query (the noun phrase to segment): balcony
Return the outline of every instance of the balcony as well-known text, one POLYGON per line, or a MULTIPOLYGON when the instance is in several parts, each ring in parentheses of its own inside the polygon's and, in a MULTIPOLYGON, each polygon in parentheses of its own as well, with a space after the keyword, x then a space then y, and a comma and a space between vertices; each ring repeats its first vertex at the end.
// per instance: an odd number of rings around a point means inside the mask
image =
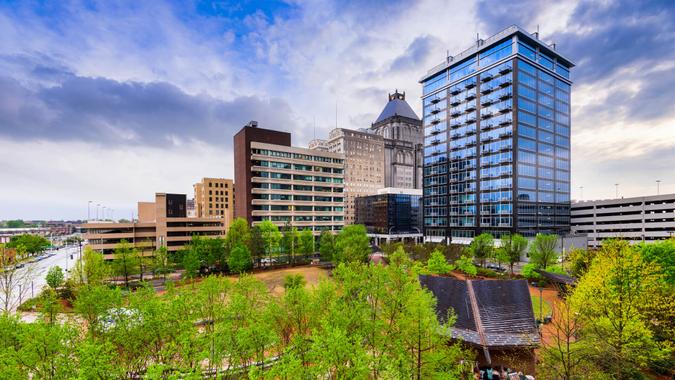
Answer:
POLYGON ((466 95, 465 100, 470 101, 468 100, 472 100, 476 98, 476 96, 475 92, 473 92, 471 93, 466 95))
POLYGON ((453 120, 450 125, 451 128, 456 128, 460 127, 463 123, 455 120, 453 120))
POLYGON ((476 82, 474 81, 473 81, 466 83, 465 86, 466 89, 470 89, 476 86, 476 82))
POLYGON ((481 77, 481 81, 483 82, 487 82, 493 79, 494 76, 492 74, 488 73, 486 74, 482 74, 481 77))
POLYGON ((486 119, 492 117, 493 115, 492 111, 488 110, 489 111, 482 111, 481 113, 481 117, 482 119, 486 119))
POLYGON ((458 109, 453 109, 451 112, 451 116, 454 117, 460 116, 461 115, 461 111, 458 109))
POLYGON ((481 94, 487 94, 493 91, 495 89, 491 86, 487 86, 485 87, 481 87, 481 94))
POLYGON ((494 100, 491 98, 484 98, 486 99, 481 99, 481 105, 485 107, 486 106, 488 106, 494 103, 494 100))
POLYGON ((435 125, 440 123, 440 119, 435 119, 430 122, 432 123, 430 124, 435 125))
POLYGON ((511 124, 512 120, 510 119, 504 119, 499 122, 499 125, 506 125, 511 124))
POLYGON ((500 100, 504 100, 508 99, 512 97, 512 93, 510 92, 504 92, 506 93, 502 93, 499 97, 500 100))
POLYGON ((468 112, 472 112, 476 110, 476 108, 475 104, 470 104, 472 105, 467 105, 465 109, 465 112, 470 113, 468 112))
POLYGON ((435 108, 431 110, 431 114, 438 114, 441 110, 439 108, 435 108))
POLYGON ((507 86, 511 85, 512 81, 512 79, 511 78, 507 78, 498 85, 503 88, 503 87, 507 87, 507 86))
POLYGON ((455 106, 459 105, 462 102, 458 99, 453 99, 452 101, 451 99, 450 105, 454 107, 455 106))
POLYGON ((475 116, 471 116, 466 120, 465 124, 471 124, 475 122, 476 121, 476 117, 475 116))
POLYGON ((503 132, 499 134, 500 139, 501 138, 508 137, 512 136, 512 131, 506 131, 508 132, 503 132))
POLYGON ((506 74, 512 71, 512 68, 509 64, 508 66, 502 67, 499 71, 500 74, 506 74))
POLYGON ((462 92, 462 90, 461 89, 457 87, 454 87, 450 89, 450 94, 452 95, 456 95, 462 92))
POLYGON ((512 106, 510 105, 505 105, 507 106, 502 106, 504 107, 499 110, 500 113, 506 113, 511 111, 512 110, 512 106))
POLYGON ((438 104, 436 103, 440 102, 441 99, 439 98, 435 98, 431 100, 432 105, 433 104, 438 104))
POLYGON ((481 138, 481 142, 488 142, 493 140, 495 138, 491 136, 486 136, 481 138))

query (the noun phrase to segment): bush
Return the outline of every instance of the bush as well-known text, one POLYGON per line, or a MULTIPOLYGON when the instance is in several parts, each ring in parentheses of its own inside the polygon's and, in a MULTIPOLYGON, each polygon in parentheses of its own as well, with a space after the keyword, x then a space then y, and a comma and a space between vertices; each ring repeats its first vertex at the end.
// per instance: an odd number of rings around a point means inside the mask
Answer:
POLYGON ((51 289, 55 289, 62 285, 64 281, 64 275, 62 270, 60 266, 54 266, 49 269, 45 279, 47 283, 51 289))
POLYGON ((429 272, 433 274, 440 275, 446 274, 453 270, 454 266, 448 263, 444 255, 438 250, 434 250, 431 255, 427 263, 427 268, 429 272))
POLYGON ((284 287, 286 290, 291 289, 299 288, 303 287, 306 283, 305 277, 300 274, 290 274, 284 277, 284 287))
POLYGON ((555 265, 547 267, 546 271, 548 272, 565 275, 569 275, 565 269, 562 266, 558 265, 555 265))
POLYGON ((522 269, 522 276, 529 280, 536 279, 541 279, 541 275, 540 275, 534 270, 537 269, 537 265, 533 263, 529 263, 525 265, 524 265, 522 269))
POLYGON ((464 273, 472 277, 477 275, 477 268, 473 263, 471 257, 465 256, 463 256, 455 262, 456 265, 459 270, 464 273))
POLYGON ((495 271, 491 269, 485 268, 477 268, 477 275, 483 276, 484 277, 488 277, 492 278, 499 277, 499 274, 495 271))

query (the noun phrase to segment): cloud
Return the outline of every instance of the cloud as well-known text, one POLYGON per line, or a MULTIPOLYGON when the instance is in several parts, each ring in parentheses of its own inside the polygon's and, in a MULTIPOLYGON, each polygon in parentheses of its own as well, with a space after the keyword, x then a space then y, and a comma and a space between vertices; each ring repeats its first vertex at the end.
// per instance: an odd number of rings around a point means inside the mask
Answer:
POLYGON ((414 39, 403 54, 394 59, 391 65, 391 71, 406 71, 415 70, 419 72, 420 62, 426 62, 434 47, 442 44, 442 41, 435 37, 428 35, 420 36, 414 39))
POLYGON ((257 120, 266 127, 293 130, 297 125, 290 107, 285 101, 278 98, 264 100, 257 97, 239 97, 226 101, 203 94, 189 95, 174 85, 166 82, 155 82, 145 83, 129 81, 123 82, 102 78, 90 78, 71 75, 59 85, 30 90, 11 78, 0 77, 0 92, 5 95, 0 100, 0 135, 21 140, 84 141, 109 146, 124 144, 156 146, 175 145, 182 141, 195 140, 215 145, 231 147, 232 135, 250 120, 257 120))

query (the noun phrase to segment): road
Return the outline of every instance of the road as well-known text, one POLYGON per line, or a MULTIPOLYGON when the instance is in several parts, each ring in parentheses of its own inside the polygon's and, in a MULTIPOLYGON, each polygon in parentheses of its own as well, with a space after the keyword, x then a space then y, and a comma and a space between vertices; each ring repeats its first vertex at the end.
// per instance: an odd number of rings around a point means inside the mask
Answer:
MULTIPOLYGON (((29 299, 39 295, 42 289, 46 284, 45 277, 51 267, 59 266, 63 269, 66 279, 72 270, 78 258, 79 252, 79 246, 70 246, 54 250, 45 251, 41 257, 49 256, 41 260, 30 263, 26 263, 24 267, 18 270, 16 278, 25 278, 27 273, 30 276, 22 280, 21 289, 16 288, 13 292, 10 303, 12 311, 19 305, 29 299), (55 255, 47 256, 53 253, 55 255)), ((4 305, 4 295, 0 293, 0 302, 4 305)))

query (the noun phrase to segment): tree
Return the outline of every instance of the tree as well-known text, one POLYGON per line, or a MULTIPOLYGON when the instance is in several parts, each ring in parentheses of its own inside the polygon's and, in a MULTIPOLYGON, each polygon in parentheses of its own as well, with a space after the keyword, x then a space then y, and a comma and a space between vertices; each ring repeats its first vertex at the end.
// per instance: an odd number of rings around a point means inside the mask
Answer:
POLYGON ((229 270, 233 273, 240 274, 249 270, 252 268, 252 258, 249 250, 247 246, 242 244, 233 248, 228 259, 228 264, 229 270))
POLYGON ((315 241, 313 233, 311 229, 304 229, 300 232, 299 239, 299 248, 301 253, 307 258, 315 252, 315 241))
POLYGON ((590 267, 592 262, 596 255, 597 250, 593 249, 587 249, 575 248, 569 252, 566 258, 568 266, 567 264, 568 269, 573 276, 578 277, 583 276, 590 267))
POLYGON ((530 260, 540 269, 545 269, 556 262, 558 255, 556 251, 556 247, 558 242, 558 235, 552 234, 546 234, 538 233, 530 247, 530 260))
POLYGON ((29 234, 23 234, 19 235, 13 236, 7 244, 7 248, 17 248, 20 246, 24 246, 25 252, 32 255, 43 251, 52 245, 46 238, 41 236, 29 234))
POLYGON ((453 270, 454 266, 448 263, 444 255, 438 250, 434 250, 431 255, 427 263, 427 268, 431 274, 441 275, 446 274, 453 270))
POLYGON ((640 243, 636 248, 645 261, 657 263, 663 271, 665 281, 671 285, 675 285, 675 237, 667 240, 649 243, 640 243))
POLYGON ((481 264, 484 268, 486 258, 491 257, 494 249, 494 239, 492 235, 488 233, 482 233, 474 238, 468 248, 472 256, 481 261, 481 264))
POLYGON ((152 267, 153 275, 161 274, 166 281, 166 274, 170 271, 170 267, 168 255, 168 251, 166 247, 159 247, 155 252, 153 258, 152 267))
POLYGON ((509 264, 510 269, 512 276, 514 273, 513 267, 515 263, 520 262, 520 259, 527 248, 528 242, 526 238, 519 234, 514 234, 512 235, 508 235, 502 236, 501 241, 501 249, 505 255, 505 258, 509 264))
POLYGON ((570 303, 563 299, 556 302, 552 308, 553 312, 552 318, 548 328, 548 338, 542 341, 538 372, 542 378, 568 380, 593 378, 592 374, 597 371, 593 364, 588 362, 588 349, 581 335, 582 325, 580 315, 571 307, 570 303))
POLYGON ((36 270, 34 264, 28 263, 23 267, 19 266, 23 264, 17 265, 18 258, 24 257, 25 251, 24 247, 21 245, 14 249, 10 249, 0 243, 0 296, 2 304, 1 306, 4 313, 9 313, 19 306, 30 290, 30 283, 36 270))
POLYGON ((647 315, 643 312, 645 305, 666 303, 660 296, 659 288, 663 283, 661 270, 656 263, 645 261, 635 248, 623 240, 603 241, 603 246, 586 274, 580 279, 570 300, 575 312, 579 313, 583 327, 581 334, 586 341, 591 352, 592 360, 617 379, 633 378, 651 362, 669 354, 667 350, 655 341, 647 315))
POLYGON ((260 232, 264 243, 266 256, 270 259, 272 258, 272 254, 276 254, 278 252, 279 244, 281 240, 282 236, 277 226, 269 220, 265 220, 258 224, 257 226, 260 232))
POLYGON ((138 258, 138 252, 135 248, 131 247, 126 240, 122 240, 116 247, 114 251, 113 262, 113 267, 116 275, 124 277, 124 284, 127 289, 129 286, 129 281, 130 277, 138 272, 139 265, 138 258))
POLYGON ((228 253, 237 246, 244 245, 251 247, 252 232, 249 227, 247 220, 244 218, 239 217, 234 219, 231 224, 226 235, 224 244, 225 248, 228 253))
POLYGON ((115 308, 120 306, 122 302, 122 295, 118 287, 113 289, 106 286, 100 285, 85 285, 80 290, 77 298, 74 302, 74 309, 77 314, 87 322, 89 332, 92 336, 96 336, 96 330, 100 321, 98 317, 110 309, 115 308))
POLYGON ((187 249, 189 250, 184 251, 182 258, 182 264, 185 271, 185 277, 189 279, 194 279, 199 273, 201 267, 201 263, 198 255, 199 255, 197 251, 191 249, 187 249))
POLYGON ((85 247, 82 257, 76 264, 75 271, 71 277, 79 280, 80 284, 87 284, 96 285, 100 284, 110 276, 110 269, 108 264, 106 264, 103 254, 95 251, 89 247, 85 247))
POLYGON ((64 274, 60 266, 55 266, 50 268, 45 278, 47 284, 51 289, 55 289, 62 285, 64 281, 64 274))
POLYGON ((341 230, 336 239, 334 261, 341 262, 365 262, 370 252, 371 252, 370 243, 365 226, 361 225, 348 225, 341 230))
POLYGON ((288 257, 288 262, 292 264, 294 263, 296 253, 298 244, 298 233, 297 229, 287 222, 282 229, 281 247, 283 251, 288 257))
POLYGON ((327 230, 323 230, 320 235, 319 246, 320 255, 322 261, 333 261, 333 256, 335 252, 335 238, 332 232, 327 230))
POLYGON ((260 260, 265 254, 266 245, 261 232, 260 228, 257 226, 253 226, 251 229, 250 249, 251 253, 256 265, 260 265, 260 260))

